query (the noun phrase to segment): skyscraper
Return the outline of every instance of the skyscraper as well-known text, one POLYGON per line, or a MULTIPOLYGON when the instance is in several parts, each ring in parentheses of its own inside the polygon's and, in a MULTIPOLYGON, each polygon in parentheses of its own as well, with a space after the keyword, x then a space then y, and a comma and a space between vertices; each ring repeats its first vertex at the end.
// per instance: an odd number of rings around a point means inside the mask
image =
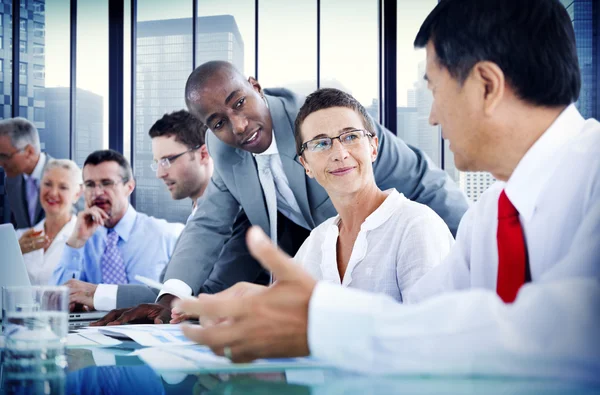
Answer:
POLYGON ((478 200, 481 195, 486 191, 489 186, 493 184, 496 180, 490 173, 484 172, 461 172, 459 178, 459 185, 461 189, 467 196, 470 200, 474 202, 478 200))
POLYGON ((584 118, 588 118, 592 117, 598 119, 600 116, 600 102, 598 96, 598 92, 600 80, 600 69, 598 63, 600 52, 600 2, 597 0, 561 0, 561 2, 566 8, 572 21, 577 45, 577 52, 581 73, 582 80, 580 96, 577 102, 577 107, 584 118))
MULTIPOLYGON (((38 129, 43 146, 45 139, 45 102, 43 94, 45 83, 45 61, 44 57, 45 39, 45 0, 21 0, 20 15, 20 41, 19 46, 20 50, 19 69, 19 103, 12 104, 19 106, 18 114, 32 121, 38 129)), ((12 0, 2 0, 0 4, 0 93, 2 97, 0 104, 0 119, 11 117, 11 104, 12 52, 12 0)))
MULTIPOLYGON (((191 212, 191 203, 188 199, 175 202, 161 180, 157 179, 150 167, 153 159, 148 131, 154 123, 166 113, 186 108, 184 98, 185 83, 192 70, 192 18, 187 18, 138 22, 137 29, 135 140, 134 172, 137 181, 136 196, 136 208, 145 213, 172 221, 184 222, 191 212)), ((196 61, 198 65, 210 60, 223 60, 231 62, 243 73, 244 55, 244 44, 234 17, 230 15, 199 17, 197 21, 197 53, 196 61)))
MULTIPOLYGON (((441 138, 439 126, 431 126, 429 122, 429 118, 431 107, 433 102, 433 98, 431 93, 427 87, 427 84, 423 78, 418 78, 414 85, 415 98, 415 102, 417 110, 417 143, 415 144, 431 158, 436 165, 441 166, 441 138)), ((418 76, 425 76, 425 62, 420 62, 418 66, 418 76)), ((412 102, 411 91, 408 91, 408 101, 412 102)))
POLYGON ((397 107, 397 136, 403 140, 406 143, 416 147, 419 143, 418 138, 418 112, 416 107, 397 107))
POLYGON ((90 153, 102 146, 103 130, 103 97, 83 89, 77 88, 76 93, 77 106, 75 130, 73 134, 73 142, 69 141, 70 88, 64 87, 45 88, 46 111, 51 115, 46 119, 45 144, 45 151, 58 158, 69 158, 69 143, 73 148, 73 160, 81 167, 90 153))

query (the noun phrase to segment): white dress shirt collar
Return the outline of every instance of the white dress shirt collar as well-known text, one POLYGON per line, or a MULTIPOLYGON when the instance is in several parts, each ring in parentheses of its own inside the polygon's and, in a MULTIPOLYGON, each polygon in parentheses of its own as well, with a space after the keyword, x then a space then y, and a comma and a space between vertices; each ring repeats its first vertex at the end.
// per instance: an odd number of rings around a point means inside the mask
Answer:
POLYGON ((257 154, 253 154, 254 157, 258 156, 267 155, 274 155, 279 153, 278 150, 276 142, 275 133, 273 129, 272 132, 272 141, 269 147, 264 152, 257 154))
MULTIPOLYGON (((136 220, 137 214, 136 210, 129 204, 126 212, 119 222, 115 225, 114 229, 122 240, 126 243, 131 233, 136 220)), ((108 232, 108 229, 105 230, 108 232)))
POLYGON ((24 177, 26 181, 31 177, 32 177, 36 180, 41 180, 41 178, 43 174, 43 170, 45 166, 46 162, 46 155, 42 152, 34 169, 31 175, 23 174, 24 177))
POLYGON ((560 149, 572 138, 581 132, 585 120, 572 104, 565 109, 548 129, 541 136, 526 153, 518 164, 505 186, 505 191, 508 197, 525 221, 530 221, 535 211, 539 195, 560 162, 556 156, 560 149))

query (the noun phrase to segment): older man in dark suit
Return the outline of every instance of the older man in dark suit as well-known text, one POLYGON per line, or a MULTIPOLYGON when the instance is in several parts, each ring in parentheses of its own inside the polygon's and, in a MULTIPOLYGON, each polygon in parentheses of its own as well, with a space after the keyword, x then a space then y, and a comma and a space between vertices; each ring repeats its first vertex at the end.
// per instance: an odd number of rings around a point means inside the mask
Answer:
POLYGON ((11 221, 16 229, 32 227, 46 217, 39 201, 39 195, 40 183, 44 168, 51 156, 41 152, 38 131, 32 123, 23 118, 12 118, 0 121, 0 165, 6 173, 6 190, 11 213, 11 221))

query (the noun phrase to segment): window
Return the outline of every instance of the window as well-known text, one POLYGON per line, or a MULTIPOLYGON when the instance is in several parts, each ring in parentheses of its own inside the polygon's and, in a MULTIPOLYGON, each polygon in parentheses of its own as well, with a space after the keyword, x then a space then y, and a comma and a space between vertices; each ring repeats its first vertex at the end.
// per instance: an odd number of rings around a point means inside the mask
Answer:
POLYGON ((260 0, 259 5, 259 62, 258 79, 263 87, 284 87, 289 88, 298 94, 309 94, 317 88, 317 14, 316 2, 311 0, 305 0, 290 2, 284 2, 277 0, 260 0))
POLYGON ((36 58, 37 57, 43 58, 45 54, 45 46, 42 44, 37 43, 33 43, 33 54, 36 58))
POLYGON ((379 120, 379 37, 378 14, 378 0, 370 0, 351 1, 343 0, 321 0, 321 75, 320 79, 321 87, 329 87, 338 88, 352 94, 367 110, 375 120, 379 120))
POLYGON ((40 108, 34 107, 34 122, 44 122, 45 120, 45 110, 44 108, 40 108))
MULTIPOLYGON (((70 103, 69 99, 70 83, 70 1, 30 0, 29 6, 33 15, 33 21, 29 23, 30 37, 28 50, 30 54, 29 58, 32 64, 32 78, 28 86, 30 97, 28 102, 32 118, 40 132, 40 142, 46 152, 57 158, 69 158, 71 142, 69 130, 69 118, 70 103)), ((79 133, 79 126, 86 127, 85 122, 78 121, 77 128, 73 134, 79 133)))
POLYGON ((20 84, 19 87, 19 93, 20 97, 27 97, 27 85, 20 84))
MULTIPOLYGON (((3 81, 4 79, 4 60, 2 59, 0 59, 0 81, 3 81)), ((1 95, 3 92, 3 90, 1 90, 0 93, 1 95)))
POLYGON ((429 116, 433 98, 423 78, 425 73, 425 50, 415 50, 413 44, 415 36, 424 20, 437 4, 438 0, 424 0, 417 2, 410 0, 397 0, 397 38, 396 42, 397 58, 397 135, 407 143, 422 150, 437 166, 441 167, 441 129, 429 124, 429 116))
POLYGON ((19 106, 19 116, 24 118, 28 118, 28 110, 27 106, 19 106))
MULTIPOLYGON (((74 139, 72 143, 75 162, 81 167, 88 154, 96 150, 108 148, 108 16, 108 2, 93 0, 72 0, 78 3, 77 28, 77 67, 76 71, 77 87, 76 119, 77 125, 77 132, 73 134, 74 139)), ((50 6, 48 2, 47 14, 50 14, 50 6)), ((49 102, 48 92, 45 100, 49 102)))
POLYGON ((24 18, 20 19, 20 39, 23 40, 27 40, 27 19, 22 19, 24 18))
POLYGON ((34 100, 39 101, 44 101, 45 99, 45 87, 41 86, 34 86, 34 100))
POLYGON ((27 53, 27 42, 25 41, 20 41, 20 53, 27 53))
MULTIPOLYGON (((169 221, 185 222, 190 213, 190 204, 187 200, 174 201, 162 182, 149 167, 153 159, 148 129, 165 113, 186 108, 183 93, 186 81, 192 69, 192 3, 188 0, 172 0, 167 3, 157 1, 138 2, 137 34, 136 47, 137 51, 136 68, 135 117, 134 161, 134 171, 137 180, 136 197, 136 209, 153 216, 163 218, 169 221)), ((198 62, 209 60, 207 57, 216 56, 221 59, 228 54, 223 44, 223 37, 231 27, 218 22, 226 18, 222 17, 218 19, 199 18, 198 25, 199 33, 208 30, 212 35, 206 39, 207 45, 198 46, 203 50, 198 52, 198 62), (218 48, 208 48, 211 43, 215 43, 218 48)), ((198 6, 211 5, 211 1, 201 1, 198 6)))
POLYGON ((45 14, 45 5, 43 2, 36 0, 34 0, 33 6, 34 8, 34 15, 44 16, 45 14))
POLYGON ((43 23, 35 22, 34 23, 34 37, 43 38, 45 37, 45 26, 43 23))
POLYGON ((34 64, 33 67, 33 78, 36 79, 42 79, 42 81, 45 77, 45 66, 43 65, 34 64))
POLYGON ((0 35, 0 50, 4 48, 3 43, 3 36, 0 35))

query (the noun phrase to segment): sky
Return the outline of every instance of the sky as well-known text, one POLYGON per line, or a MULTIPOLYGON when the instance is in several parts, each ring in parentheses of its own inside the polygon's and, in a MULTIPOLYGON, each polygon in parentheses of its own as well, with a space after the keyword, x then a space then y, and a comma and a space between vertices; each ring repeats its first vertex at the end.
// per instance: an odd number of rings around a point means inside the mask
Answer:
MULTIPOLYGON (((337 86, 351 92, 362 104, 369 105, 378 95, 378 0, 321 0, 321 86, 337 86)), ((259 0, 259 80, 263 87, 288 86, 307 93, 316 89, 317 67, 317 12, 315 0, 259 0)), ((77 86, 105 97, 105 140, 107 140, 108 52, 108 0, 78 0, 77 53, 77 86)), ((421 76, 417 75, 419 62, 425 59, 424 50, 414 50, 412 43, 421 24, 438 0, 398 0, 397 71, 398 106, 406 105, 407 92, 421 76)), ((69 0, 46 0, 46 87, 69 86, 69 0)), ((255 75, 255 24, 254 0, 198 0, 198 16, 227 14, 235 16, 244 44, 244 74, 255 75)), ((189 0, 138 0, 138 21, 184 18, 192 14, 192 5, 189 0)), ((126 0, 126 26, 125 70, 129 71, 129 0, 126 0)), ((126 86, 131 77, 125 72, 126 86)))

